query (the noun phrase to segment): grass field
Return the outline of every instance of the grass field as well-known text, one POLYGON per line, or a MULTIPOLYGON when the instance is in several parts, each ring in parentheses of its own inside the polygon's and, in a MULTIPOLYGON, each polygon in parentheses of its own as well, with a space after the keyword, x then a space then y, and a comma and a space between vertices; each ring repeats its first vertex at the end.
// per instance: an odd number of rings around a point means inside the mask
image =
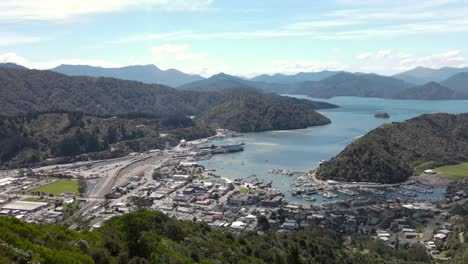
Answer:
POLYGON ((413 171, 415 175, 419 175, 423 173, 425 170, 430 169, 434 167, 435 162, 431 161, 427 162, 426 162, 414 167, 413 170, 413 171))
POLYGON ((462 164, 447 166, 440 167, 433 170, 453 180, 457 180, 462 178, 464 177, 468 177, 468 163, 462 163, 462 164))
POLYGON ((34 192, 42 192, 48 194, 58 195, 64 193, 70 192, 71 193, 78 193, 78 181, 76 180, 62 179, 49 184, 40 187, 33 190, 31 191, 34 192))

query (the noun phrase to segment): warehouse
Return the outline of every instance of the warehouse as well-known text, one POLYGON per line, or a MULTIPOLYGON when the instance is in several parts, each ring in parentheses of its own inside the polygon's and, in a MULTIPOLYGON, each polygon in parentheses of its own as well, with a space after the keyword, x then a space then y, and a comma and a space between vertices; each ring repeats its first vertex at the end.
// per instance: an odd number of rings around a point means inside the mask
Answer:
POLYGON ((31 212, 36 211, 48 205, 48 203, 40 202, 17 201, 16 201, 12 201, 2 207, 3 210, 7 209, 8 210, 15 210, 26 211, 31 212))

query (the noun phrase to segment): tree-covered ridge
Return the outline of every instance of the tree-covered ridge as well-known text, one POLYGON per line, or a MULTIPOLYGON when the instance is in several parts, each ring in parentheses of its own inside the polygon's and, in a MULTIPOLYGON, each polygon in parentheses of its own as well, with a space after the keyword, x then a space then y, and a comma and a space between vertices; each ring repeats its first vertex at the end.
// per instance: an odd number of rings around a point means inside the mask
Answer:
POLYGON ((14 117, 5 117, 0 119, 0 165, 7 167, 37 164, 49 158, 61 157, 64 161, 70 161, 71 157, 87 154, 82 158, 105 158, 121 156, 133 152, 139 152, 151 149, 160 149, 177 144, 181 138, 189 140, 209 136, 214 133, 209 129, 195 126, 191 119, 181 116, 164 117, 158 119, 144 116, 139 118, 137 114, 131 115, 127 118, 107 117, 93 117, 77 112, 56 112, 54 113, 40 113, 14 117), (160 133, 167 134, 161 138, 160 133))
POLYGON ((348 249, 339 236, 312 223, 309 227, 299 231, 284 233, 268 232, 264 235, 250 234, 235 235, 230 232, 213 229, 205 224, 195 224, 190 221, 173 220, 159 212, 139 211, 129 214, 112 218, 99 229, 89 232, 77 232, 61 226, 43 226, 29 224, 13 218, 0 217, 0 263, 48 263, 52 264, 97 263, 175 263, 286 263, 290 264, 325 263, 420 263, 429 261, 422 247, 394 250, 379 242, 363 241, 355 241, 355 247, 368 246, 368 252, 348 249))
POLYGON ((405 181, 413 172, 413 168, 421 164, 429 162, 435 167, 468 161, 468 114, 453 115, 449 114, 429 114, 420 116, 405 122, 388 124, 382 126, 370 132, 350 145, 337 156, 320 167, 317 173, 318 177, 324 179, 333 179, 343 181, 367 181, 389 183, 405 181))
POLYGON ((231 101, 215 107, 197 116, 196 121, 201 124, 215 128, 225 128, 241 132, 257 132, 271 130, 281 130, 305 128, 311 126, 324 125, 330 123, 329 119, 311 109, 309 106, 297 104, 288 104, 266 101, 250 98, 245 100, 231 101))
POLYGON ((113 115, 131 113, 145 113, 160 116, 168 116, 176 114, 187 115, 196 115, 213 107, 231 100, 237 100, 250 97, 255 97, 262 100, 269 100, 282 101, 286 103, 296 103, 312 105, 315 109, 337 107, 331 104, 315 102, 265 93, 252 89, 231 89, 223 91, 207 92, 182 91, 160 85, 115 79, 111 78, 79 77, 72 77, 49 71, 23 70, 0 68, 0 112, 4 115, 15 115, 28 112, 57 110, 78 111, 93 115, 113 115))

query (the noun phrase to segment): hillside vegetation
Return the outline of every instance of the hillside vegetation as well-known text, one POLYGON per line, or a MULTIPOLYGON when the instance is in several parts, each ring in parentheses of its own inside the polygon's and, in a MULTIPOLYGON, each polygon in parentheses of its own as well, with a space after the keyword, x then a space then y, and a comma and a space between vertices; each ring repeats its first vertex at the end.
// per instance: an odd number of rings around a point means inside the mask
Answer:
POLYGON ((93 115, 114 115, 132 113, 146 113, 154 116, 195 115, 228 101, 253 97, 258 99, 293 104, 306 104, 315 109, 337 107, 331 104, 287 97, 260 92, 254 89, 230 89, 221 91, 205 92, 182 91, 159 85, 108 78, 83 77, 72 77, 49 71, 23 70, 0 68, 0 112, 4 115, 14 115, 36 111, 47 111, 56 110, 79 111, 93 115))
POLYGON ((231 89, 207 92, 182 91, 164 86, 109 78, 79 77, 71 77, 49 71, 23 70, 0 67, 0 112, 7 117, 0 118, 0 167, 14 167, 24 165, 40 164, 52 158, 54 162, 64 162, 91 158, 95 159, 117 157, 133 152, 137 152, 174 145, 182 138, 189 140, 211 135, 212 131, 206 127, 196 125, 187 116, 201 115, 206 116, 201 123, 215 127, 232 128, 242 131, 261 131, 275 129, 289 129, 329 123, 327 119, 312 110, 337 107, 331 104, 261 92, 254 89, 231 89), (226 111, 233 111, 228 102, 256 101, 255 111, 269 115, 257 115, 255 119, 248 119, 254 129, 244 129, 244 124, 232 126, 226 111), (163 137, 159 136, 162 131, 169 136, 163 137), (290 122, 282 124, 285 120, 290 122))
POLYGON ((428 257, 422 248, 414 248, 394 250, 381 243, 373 241, 367 253, 354 252, 343 247, 341 239, 333 233, 313 224, 302 231, 283 233, 268 232, 264 235, 248 234, 234 235, 229 232, 212 229, 205 224, 195 224, 190 221, 173 220, 159 212, 139 211, 110 219, 101 228, 90 232, 77 232, 62 226, 44 226, 28 224, 14 218, 0 217, 0 263, 13 263, 81 264, 86 263, 145 264, 149 263, 162 264, 202 263, 206 264, 225 263, 276 263, 300 264, 313 263, 420 263, 428 261, 428 257))
POLYGON ((452 99, 456 98, 455 91, 440 84, 435 82, 431 82, 426 84, 419 86, 409 88, 399 93, 397 96, 400 99, 412 99, 431 100, 452 99))
POLYGON ((210 136, 214 132, 207 128, 196 127, 189 118, 177 116, 162 119, 146 118, 104 118, 88 116, 78 112, 60 112, 56 113, 39 113, 16 117, 8 117, 0 118, 0 167, 15 167, 41 163, 50 158, 55 158, 54 162, 67 162, 78 159, 118 157, 133 152, 137 152, 152 149, 163 149, 167 146, 172 146, 176 144, 183 138, 188 140, 210 136), (163 138, 160 133, 167 134, 163 138))
POLYGON ((382 76, 375 74, 355 74, 344 72, 339 72, 337 74, 317 82, 305 82, 293 92, 308 95, 315 98, 330 98, 338 96, 352 96, 367 97, 394 98, 400 92, 407 88, 411 87, 412 85, 401 80, 391 77, 382 76))
POLYGON ((453 115, 449 114, 431 114, 420 116, 402 123, 386 124, 370 132, 350 145, 334 158, 321 166, 317 173, 317 178, 345 181, 367 181, 387 183, 392 183, 404 181, 413 174, 413 169, 422 164, 430 164, 433 168, 445 165, 457 164, 468 161, 468 114, 453 115))
POLYGON ((293 104, 295 105, 267 102, 251 98, 246 100, 232 101, 215 107, 203 113, 196 118, 197 123, 215 128, 225 128, 236 131, 243 132, 257 132, 271 130, 281 130, 305 128, 311 126, 324 125, 330 123, 329 119, 311 109, 311 108, 305 105, 293 104))

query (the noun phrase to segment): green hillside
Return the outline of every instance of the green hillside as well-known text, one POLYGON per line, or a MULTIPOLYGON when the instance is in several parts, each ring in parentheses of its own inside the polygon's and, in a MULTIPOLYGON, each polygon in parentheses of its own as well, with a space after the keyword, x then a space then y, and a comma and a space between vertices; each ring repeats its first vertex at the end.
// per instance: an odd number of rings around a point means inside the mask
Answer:
POLYGON ((317 174, 318 178, 344 181, 367 181, 389 183, 400 182, 405 180, 422 164, 430 163, 433 168, 439 166, 456 164, 468 161, 468 114, 453 115, 449 114, 431 114, 420 116, 405 122, 388 124, 382 126, 370 132, 350 145, 334 158, 321 166, 317 174))
POLYGON ((195 224, 190 221, 175 220, 157 212, 140 211, 113 218, 98 229, 90 232, 77 232, 62 226, 45 226, 28 224, 14 218, 0 217, 0 263, 44 263, 53 264, 110 263, 115 264, 134 263, 155 263, 168 264, 191 263, 282 263, 295 264, 318 263, 426 263, 429 259, 422 248, 416 247, 396 251, 377 241, 367 240, 356 241, 356 243, 364 243, 369 248, 369 252, 353 251, 344 246, 341 238, 332 232, 312 224, 304 230, 285 233, 268 232, 264 235, 244 233, 238 236, 226 231, 215 230, 204 224, 195 224))
POLYGON ((330 120, 313 110, 308 106, 295 104, 291 105, 271 102, 267 102, 251 98, 251 99, 235 101, 225 103, 203 113, 196 118, 197 123, 215 128, 225 128, 236 131, 243 132, 257 132, 271 130, 281 130, 305 128, 311 126, 324 125, 330 123, 330 120))
POLYGON ((205 137, 212 135, 213 131, 207 128, 195 126, 191 119, 181 116, 175 116, 164 118, 158 118, 130 116, 117 118, 94 117, 77 112, 55 112, 53 113, 38 113, 15 117, 8 117, 0 118, 0 167, 16 167, 42 163, 51 158, 57 163, 70 162, 78 160, 97 159, 102 159, 121 156, 133 152, 139 152, 151 149, 163 149, 167 146, 177 145, 181 138, 189 140, 205 137), (160 136, 161 132, 167 136, 160 136))

